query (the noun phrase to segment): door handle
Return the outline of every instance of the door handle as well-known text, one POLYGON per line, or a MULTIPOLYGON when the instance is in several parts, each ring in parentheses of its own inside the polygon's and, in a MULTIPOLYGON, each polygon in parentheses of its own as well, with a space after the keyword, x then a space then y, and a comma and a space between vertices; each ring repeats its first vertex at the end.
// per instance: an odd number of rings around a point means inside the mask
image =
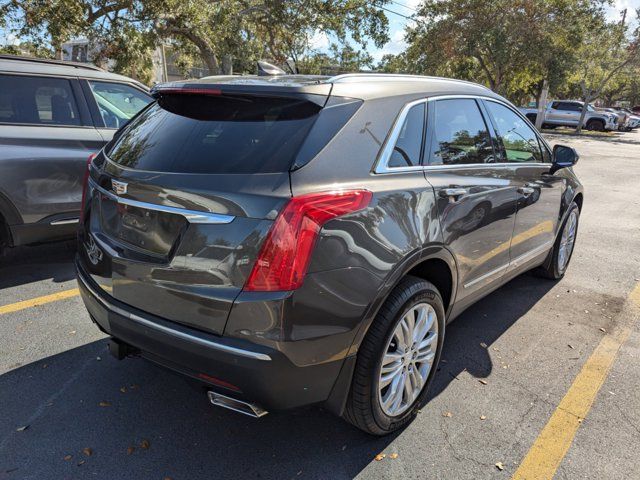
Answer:
POLYGON ((531 187, 519 187, 518 189, 518 193, 520 193, 526 196, 528 196, 534 193, 535 189, 531 187))
POLYGON ((447 188, 440 190, 440 196, 446 198, 448 197, 451 202, 456 201, 459 197, 467 194, 469 189, 458 187, 453 187, 451 188, 447 188))

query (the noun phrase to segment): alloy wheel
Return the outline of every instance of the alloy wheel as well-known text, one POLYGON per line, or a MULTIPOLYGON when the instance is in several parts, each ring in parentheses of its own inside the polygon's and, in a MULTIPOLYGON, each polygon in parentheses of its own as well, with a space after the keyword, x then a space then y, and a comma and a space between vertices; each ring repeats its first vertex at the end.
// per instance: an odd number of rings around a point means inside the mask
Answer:
POLYGON ((384 413, 390 416, 398 416, 408 410, 413 404, 422 390, 430 373, 436 353, 438 336, 438 326, 437 315, 433 307, 427 303, 419 303, 411 308, 402 316, 386 346, 380 368, 378 380, 378 393, 380 406, 384 413))
POLYGON ((569 260, 575 243, 578 215, 577 210, 574 209, 570 214, 566 222, 562 234, 558 254, 558 271, 563 272, 567 266, 569 260))

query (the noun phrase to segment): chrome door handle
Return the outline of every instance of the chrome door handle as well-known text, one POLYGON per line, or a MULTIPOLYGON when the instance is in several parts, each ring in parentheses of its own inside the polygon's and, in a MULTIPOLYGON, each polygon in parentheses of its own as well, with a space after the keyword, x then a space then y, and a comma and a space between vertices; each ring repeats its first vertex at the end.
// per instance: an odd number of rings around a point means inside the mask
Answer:
POLYGON ((446 198, 448 197, 450 201, 456 201, 458 197, 468 194, 468 189, 459 187, 454 187, 450 188, 447 188, 440 190, 440 196, 446 198))
POLYGON ((519 189, 518 187, 518 192, 526 196, 530 195, 534 193, 535 189, 530 187, 520 187, 519 189))

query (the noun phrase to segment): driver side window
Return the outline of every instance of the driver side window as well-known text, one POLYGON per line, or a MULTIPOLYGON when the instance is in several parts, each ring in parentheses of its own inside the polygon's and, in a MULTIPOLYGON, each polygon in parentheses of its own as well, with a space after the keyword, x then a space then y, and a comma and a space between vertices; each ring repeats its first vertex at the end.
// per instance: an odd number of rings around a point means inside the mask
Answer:
POLYGON ((411 107, 406 116, 395 144, 394 149, 388 162, 388 167, 393 168, 398 167, 419 166, 425 119, 425 103, 421 103, 411 107))

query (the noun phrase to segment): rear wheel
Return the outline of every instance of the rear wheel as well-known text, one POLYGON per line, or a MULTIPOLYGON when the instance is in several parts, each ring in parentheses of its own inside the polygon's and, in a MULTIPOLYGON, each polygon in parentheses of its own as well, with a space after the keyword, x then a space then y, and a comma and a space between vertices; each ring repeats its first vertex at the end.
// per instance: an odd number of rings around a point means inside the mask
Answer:
POLYGON ((345 412, 345 419, 365 432, 375 435, 384 435, 403 427, 412 420, 425 400, 428 388, 433 378, 440 356, 444 335, 444 308, 441 296, 433 284, 417 277, 406 276, 393 291, 382 307, 361 345, 357 360, 351 388, 345 412))
POLYGON ((555 243, 549 258, 544 265, 535 270, 536 273, 543 277, 556 280, 561 279, 564 275, 569 264, 573 251, 577 235, 580 210, 574 201, 570 207, 560 233, 555 243))
POLYGON ((587 130, 596 131, 604 131, 605 129, 605 123, 601 120, 595 119, 593 120, 589 120, 586 125, 587 130))

